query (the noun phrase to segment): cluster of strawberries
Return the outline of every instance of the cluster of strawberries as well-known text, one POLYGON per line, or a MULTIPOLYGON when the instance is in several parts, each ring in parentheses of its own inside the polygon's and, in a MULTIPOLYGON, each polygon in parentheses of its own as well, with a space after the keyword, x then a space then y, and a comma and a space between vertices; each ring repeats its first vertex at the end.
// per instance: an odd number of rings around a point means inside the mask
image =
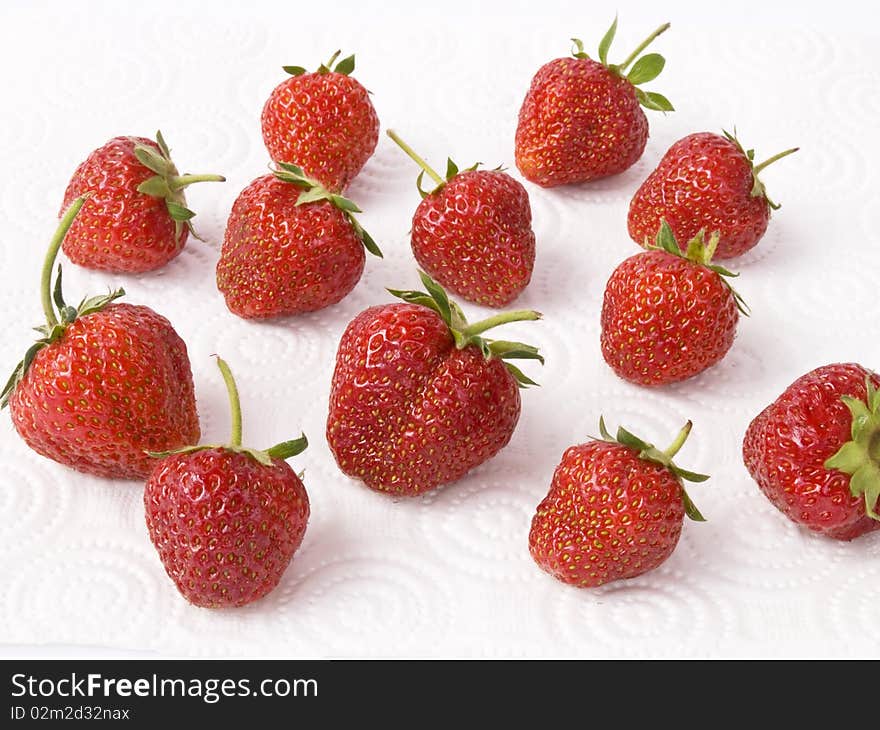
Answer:
MULTIPOLYGON (((144 499, 148 532, 169 575, 189 602, 208 607, 245 605, 273 590, 304 537, 310 505, 302 480, 285 461, 306 449, 305 435, 262 450, 242 446, 241 410, 235 381, 225 361, 217 359, 229 393, 233 431, 228 444, 197 444, 201 437, 187 347, 166 319, 147 307, 116 303, 122 289, 69 306, 62 296, 60 265, 52 280, 59 248, 77 265, 114 272, 141 272, 161 267, 181 252, 193 227, 183 190, 192 183, 223 180, 222 176, 179 174, 161 133, 155 140, 119 136, 94 152, 77 168, 64 197, 61 221, 45 259, 40 292, 46 321, 2 392, 17 431, 32 449, 62 464, 100 476, 147 480, 144 499)), ((461 169, 450 160, 442 177, 391 130, 388 134, 418 165, 422 201, 413 215, 411 244, 425 291, 388 290, 403 302, 371 306, 351 321, 339 342, 325 437, 341 470, 379 492, 414 496, 458 479, 508 444, 521 414, 520 388, 535 384, 512 360, 544 360, 536 347, 484 336, 492 327, 542 316, 531 310, 503 312, 471 324, 443 287, 474 303, 501 308, 529 285, 536 256, 527 189, 502 170, 461 169)), ((731 134, 698 133, 676 142, 634 195, 629 212, 629 235, 646 249, 620 263, 607 283, 601 317, 602 356, 621 378, 648 387, 690 378, 721 360, 732 345, 743 302, 727 281, 733 274, 711 260, 740 255, 759 243, 774 205, 757 175, 792 149, 758 164, 731 134)), ((380 124, 366 89, 351 77, 356 62, 336 54, 314 72, 291 66, 262 109, 262 135, 275 167, 241 191, 228 220, 215 279, 230 311, 243 318, 280 317, 321 309, 343 299, 360 281, 367 252, 382 253, 354 216, 361 210, 342 194, 376 149, 380 124)), ((689 421, 665 451, 620 428, 613 437, 600 418, 600 437, 566 450, 532 522, 528 545, 537 564, 565 582, 588 587, 641 574, 665 561, 678 543, 685 515, 702 521, 682 482, 708 479, 672 462, 691 430, 689 421)), ((750 424, 743 447, 744 462, 766 495, 794 521, 845 540, 880 527, 880 379, 857 365, 830 365, 802 377, 750 424)), ((578 40, 572 57, 551 61, 536 73, 521 109, 516 137, 516 165, 527 180, 546 187, 585 182, 625 171, 642 156, 649 132, 644 108, 671 112, 667 98, 639 88, 662 72, 664 57, 643 51, 668 25, 662 26, 620 64, 608 63, 616 19, 592 60, 578 40)))

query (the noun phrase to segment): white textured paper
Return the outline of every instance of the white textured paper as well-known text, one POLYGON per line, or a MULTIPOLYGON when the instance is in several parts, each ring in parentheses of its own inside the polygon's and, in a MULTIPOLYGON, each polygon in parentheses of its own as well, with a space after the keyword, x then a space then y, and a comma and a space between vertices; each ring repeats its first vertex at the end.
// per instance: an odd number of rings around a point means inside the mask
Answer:
POLYGON ((384 249, 385 260, 369 258, 363 279, 346 301, 313 315, 259 324, 229 315, 213 281, 226 216, 237 193, 268 165, 258 126, 261 106, 289 63, 315 67, 338 47, 357 54, 356 76, 370 89, 383 129, 393 126, 430 161, 512 165, 516 114, 533 73, 544 62, 567 53, 572 34, 594 49, 614 10, 578 3, 541 3, 540 16, 525 3, 447 4, 441 13, 335 0, 331 14, 321 5, 156 3, 136 14, 122 3, 4 3, 0 55, 4 72, 0 185, 1 364, 11 371, 40 321, 38 272, 68 178, 78 162, 113 135, 164 133, 182 171, 224 173, 228 183, 195 185, 188 194, 199 234, 176 261, 152 275, 110 276, 66 265, 68 299, 124 284, 129 302, 147 304, 168 317, 189 346, 205 440, 224 439, 229 426, 225 390, 210 354, 222 353, 236 373, 243 398, 245 441, 259 448, 306 431, 312 446, 292 463, 304 471, 313 510, 304 543, 274 594, 246 609, 213 611, 189 607, 166 576, 144 528, 141 485, 80 476, 29 451, 0 414, 0 639, 7 652, 155 652, 174 655, 393 656, 876 656, 880 651, 876 625, 880 600, 880 532, 846 545, 804 533, 781 516, 760 493, 741 464, 741 437, 750 419, 797 376, 822 363, 853 360, 878 368, 879 152, 872 131, 880 112, 880 50, 856 16, 842 33, 830 33, 820 11, 801 7, 796 21, 771 16, 758 23, 750 2, 739 17, 695 3, 620 4, 620 31, 611 56, 620 59, 661 21, 674 26, 652 46, 669 61, 663 75, 650 85, 674 101, 674 114, 649 113, 652 134, 643 159, 626 174, 590 185, 545 191, 528 183, 538 244, 534 281, 516 305, 541 310, 545 321, 509 326, 504 337, 534 343, 547 355, 545 368, 525 366, 543 387, 523 392, 523 414, 509 448, 459 482, 424 498, 396 501, 372 492, 338 472, 323 436, 336 343, 347 322, 364 307, 391 299, 383 287, 411 288, 418 283, 407 234, 417 200, 414 165, 385 137, 349 193, 365 211, 360 219, 384 249), (599 356, 599 314, 604 283, 617 263, 638 250, 626 234, 627 201, 670 144, 687 133, 733 127, 761 159, 796 144, 803 149, 764 173, 769 193, 782 204, 760 246, 733 264, 753 316, 742 321, 733 349, 721 364, 689 382, 658 390, 641 389, 618 380, 599 356), (593 591, 565 587, 536 568, 526 548, 530 520, 564 448, 596 432, 599 414, 657 442, 667 442, 688 417, 696 424, 679 462, 713 478, 690 492, 709 522, 687 524, 672 559, 648 575, 593 591))

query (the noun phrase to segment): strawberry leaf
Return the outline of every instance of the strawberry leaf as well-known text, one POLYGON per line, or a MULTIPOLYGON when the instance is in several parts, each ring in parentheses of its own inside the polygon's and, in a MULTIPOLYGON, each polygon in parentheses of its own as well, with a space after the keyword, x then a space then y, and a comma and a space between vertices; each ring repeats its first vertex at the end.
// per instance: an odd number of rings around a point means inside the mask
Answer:
POLYGON ((600 41, 598 53, 600 62, 604 65, 608 66, 608 53, 616 34, 618 23, 618 19, 616 15, 613 23, 600 41))
POLYGON ((589 55, 585 52, 584 47, 583 41, 576 38, 572 38, 571 41, 573 42, 574 46, 571 52, 572 56, 579 59, 589 59, 589 55))
POLYGON ((307 188, 302 192, 300 192, 295 205, 296 207, 320 201, 329 201, 330 197, 329 192, 320 187, 313 187, 311 188, 307 188))
POLYGON ((517 367, 511 363, 508 362, 504 362, 505 367, 513 376, 517 383, 518 387, 523 388, 531 386, 539 387, 539 384, 527 376, 517 367))
POLYGON ((182 205, 170 200, 166 200, 166 206, 172 220, 182 222, 186 222, 190 220, 195 216, 194 212, 182 205))
POLYGON ((423 272, 419 270, 419 276, 428 293, 437 304, 437 310, 443 319, 447 324, 451 323, 451 310, 448 296, 443 288, 436 283, 433 279, 423 272))
POLYGON ((139 162, 153 172, 163 177, 167 177, 177 173, 172 162, 151 148, 141 144, 134 146, 134 153, 139 162))
POLYGON ((308 441, 304 433, 298 439, 290 440, 277 444, 264 451, 271 457, 285 460, 301 453, 308 447, 308 441))
POLYGON ((332 194, 329 199, 331 203, 341 210, 354 213, 362 212, 360 208, 352 201, 347 199, 340 195, 336 194, 332 194))
POLYGON ((350 75, 355 69, 355 55, 351 55, 338 62, 334 70, 337 73, 344 75, 350 75))
POLYGON ((637 85, 649 82, 655 79, 662 71, 665 65, 665 61, 664 57, 656 53, 650 53, 638 59, 626 77, 633 85, 637 85))
POLYGON ((375 241, 370 235, 362 226, 358 220, 350 213, 346 213, 346 218, 351 224, 356 234, 361 241, 367 251, 378 258, 383 258, 383 253, 375 241))
POLYGON ((694 482, 703 482, 710 478, 706 475, 683 469, 673 462, 674 457, 684 444, 690 432, 692 424, 689 420, 680 431, 672 443, 664 452, 620 426, 617 431, 616 437, 612 437, 608 431, 603 416, 599 418, 599 429, 602 440, 609 443, 615 443, 638 451, 638 458, 663 466, 673 474, 681 487, 681 495, 686 514, 695 521, 706 521, 691 500, 684 487, 683 480, 694 482))
POLYGON ((156 175, 149 178, 138 185, 136 189, 139 192, 157 198, 168 198, 173 195, 166 178, 160 175, 156 175))
POLYGON ((686 515, 692 520, 698 522, 705 522, 706 518, 701 513, 691 499, 686 490, 682 486, 681 493, 682 499, 684 506, 686 515))
POLYGON ((511 359, 525 359, 536 360, 544 365, 544 360, 536 347, 522 343, 489 339, 481 336, 483 332, 509 322, 538 320, 542 314, 531 310, 521 310, 501 313, 469 325, 463 312, 457 303, 449 299, 444 289, 422 270, 418 272, 427 293, 419 291, 387 289, 391 294, 409 303, 424 306, 436 312, 448 327, 457 348, 462 349, 469 346, 477 347, 486 359, 497 357, 502 361, 521 387, 528 385, 537 385, 506 360, 511 359))
POLYGON ((299 66, 290 66, 286 65, 281 67, 285 72, 293 76, 298 76, 306 74, 307 70, 303 67, 299 66))
POLYGON ((656 92, 646 92, 637 88, 637 94, 641 105, 648 109, 664 112, 676 111, 670 101, 664 96, 656 92))

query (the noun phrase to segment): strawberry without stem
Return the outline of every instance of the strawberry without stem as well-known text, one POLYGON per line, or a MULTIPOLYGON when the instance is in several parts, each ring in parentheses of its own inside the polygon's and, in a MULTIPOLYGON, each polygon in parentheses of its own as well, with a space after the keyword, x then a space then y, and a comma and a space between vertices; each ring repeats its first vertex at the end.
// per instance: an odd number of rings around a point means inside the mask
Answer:
POLYGON ((748 471, 771 502, 795 523, 832 538, 848 540, 880 528, 880 426, 880 378, 860 365, 845 363, 822 366, 800 377, 754 419, 747 429, 743 443, 743 458, 748 471))
POLYGON ((679 140, 667 152, 657 167, 638 189, 631 202, 628 215, 628 229, 633 240, 642 245, 654 238, 662 220, 666 220, 678 241, 688 241, 701 230, 718 231, 720 238, 716 253, 717 258, 730 258, 744 253, 754 247, 765 233, 772 209, 780 208, 768 196, 759 175, 769 165, 795 152, 798 148, 786 150, 759 164, 754 164, 754 150, 744 150, 736 137, 724 131, 724 136, 710 133, 696 133, 679 140))
POLYGON ((378 141, 379 121, 366 89, 350 76, 355 66, 355 56, 350 56, 333 65, 340 54, 338 50, 326 64, 322 64, 316 72, 310 73, 298 66, 285 66, 284 70, 293 76, 275 87, 264 107, 261 120, 263 139, 271 157, 274 161, 296 164, 330 191, 342 193, 373 153, 378 141))
POLYGON ((204 607, 241 606, 261 598, 275 588, 303 539, 310 512, 308 496, 301 480, 285 460, 302 452, 308 446, 305 436, 278 444, 264 451, 243 447, 240 403, 237 388, 227 364, 219 357, 217 361, 227 387, 232 415, 232 436, 229 444, 189 446, 169 452, 151 454, 158 460, 147 482, 144 495, 147 529, 166 570, 183 596, 193 604, 204 607))
POLYGON ((179 175, 160 131, 156 142, 140 137, 117 137, 93 152, 76 170, 66 190, 60 216, 81 196, 87 196, 87 201, 64 240, 63 251, 73 262, 89 268, 117 272, 143 272, 161 267, 181 252, 192 229, 191 220, 195 214, 186 207, 184 188, 196 182, 226 180, 220 175, 179 175))
POLYGON ((669 23, 660 27, 620 64, 609 64, 607 56, 617 28, 617 18, 599 45, 599 61, 591 60, 584 51, 582 41, 575 39, 574 57, 557 59, 542 66, 534 77, 520 111, 516 135, 516 164, 522 174, 531 181, 545 187, 584 182, 620 173, 632 166, 642 156, 648 137, 648 122, 641 107, 667 112, 673 110, 671 103, 659 93, 642 91, 638 86, 657 78, 665 64, 664 58, 656 53, 638 56, 656 37, 668 29, 669 23))
POLYGON ((361 277, 365 261, 364 248, 381 258, 379 247, 353 216, 361 210, 349 200, 330 192, 294 165, 279 163, 279 169, 252 182, 238 197, 229 216, 221 254, 216 270, 216 281, 230 311, 244 318, 266 318, 314 311, 338 302, 352 290, 361 277))
POLYGON ((506 359, 543 359, 534 347, 513 342, 488 340, 481 333, 507 322, 540 319, 539 312, 518 311, 499 314, 469 326, 460 309, 428 275, 420 274, 428 293, 413 291, 391 291, 407 303, 379 305, 365 310, 349 324, 340 341, 332 383, 326 438, 342 471, 378 491, 409 496, 419 494, 458 479, 502 449, 509 442, 520 415, 519 387, 534 383, 506 359))
POLYGON ((125 292, 121 289, 103 296, 83 299, 77 308, 65 304, 61 292, 61 270, 59 265, 53 300, 51 280, 54 262, 63 238, 85 202, 80 197, 65 214, 47 252, 42 274, 42 303, 47 323, 37 329, 43 335, 27 352, 3 390, 2 405, 8 403, 15 428, 30 448, 42 455, 83 472, 118 478, 144 478, 154 465, 144 451, 171 449, 200 438, 192 376, 185 345, 167 320, 147 307, 112 303, 125 292))
POLYGON ((701 482, 709 477, 679 468, 671 461, 685 442, 693 424, 688 422, 668 449, 662 451, 620 427, 615 438, 611 437, 600 418, 601 439, 568 448, 556 468, 548 495, 538 506, 529 535, 529 546, 532 557, 541 568, 563 582, 582 587, 596 587, 615 580, 635 577, 657 567, 671 555, 678 543, 685 513, 696 522, 704 519, 687 494, 682 480, 701 482))
POLYGON ((531 279, 535 255, 535 237, 531 227, 531 211, 527 192, 523 186, 501 170, 479 171, 476 165, 461 172, 452 160, 448 160, 446 178, 442 178, 394 132, 389 129, 388 134, 422 169, 416 183, 423 200, 413 215, 411 244, 414 255, 420 266, 443 286, 470 301, 497 308, 509 304, 525 289, 531 279), (429 192, 421 190, 421 181, 426 173, 437 185, 429 192))
POLYGON ((720 361, 732 346, 740 312, 747 313, 744 303, 725 279, 736 275, 710 262, 719 237, 714 233, 706 244, 702 231, 688 243, 686 252, 682 253, 668 225, 663 222, 654 247, 627 259, 616 268, 606 284, 601 317, 601 348, 604 359, 621 378, 640 385, 657 386, 692 377, 720 361))

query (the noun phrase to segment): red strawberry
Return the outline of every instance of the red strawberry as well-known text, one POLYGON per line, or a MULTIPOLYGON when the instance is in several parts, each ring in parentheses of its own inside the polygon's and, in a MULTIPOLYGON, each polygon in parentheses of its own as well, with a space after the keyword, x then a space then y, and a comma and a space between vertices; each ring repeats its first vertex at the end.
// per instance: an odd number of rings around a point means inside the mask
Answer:
POLYGON ((706 245, 702 231, 688 243, 686 253, 682 253, 667 224, 663 223, 656 239, 656 245, 623 261, 614 271, 606 284, 601 319, 601 348, 604 359, 621 378, 640 385, 657 386, 692 377, 720 361, 732 346, 740 311, 746 313, 745 304, 724 278, 736 275, 710 262, 719 238, 714 232, 706 245))
POLYGON ((539 312, 517 311, 499 314, 469 326, 460 309, 429 276, 419 273, 428 292, 389 290, 407 303, 379 305, 365 310, 351 322, 341 338, 332 382, 326 438, 341 470, 375 490, 402 495, 417 495, 459 478, 500 451, 509 442, 521 413, 518 387, 534 383, 505 359, 523 358, 543 360, 535 347, 512 342, 490 340, 479 336, 486 330, 508 322, 540 319, 539 312))
POLYGON ((224 177, 217 175, 179 175, 161 133, 157 131, 157 142, 141 137, 116 137, 95 151, 77 168, 66 190, 60 216, 80 195, 89 197, 82 211, 76 218, 64 242, 63 251, 73 262, 89 268, 117 272, 143 272, 161 267, 181 252, 192 229, 191 220, 195 214, 186 207, 184 188, 192 183, 204 181, 225 181, 224 177))
POLYGON ((262 111, 262 135, 272 160, 297 164, 311 177, 333 192, 342 192, 359 172, 373 153, 378 141, 379 121, 366 89, 350 76, 355 66, 354 55, 350 56, 332 65, 341 52, 337 52, 313 74, 298 66, 285 66, 283 70, 292 75, 273 90, 262 111))
POLYGON ((159 459, 147 482, 144 495, 147 529, 166 571, 184 597, 194 605, 211 608, 241 606, 261 598, 275 588, 303 539, 310 511, 308 496, 301 480, 285 460, 302 452, 307 446, 305 435, 262 451, 242 446, 241 411, 236 385, 225 361, 217 359, 229 393, 233 425, 230 444, 193 446, 153 455, 159 459))
POLYGON ((360 209, 352 202, 323 188, 319 183, 304 176, 301 169, 291 164, 279 163, 279 170, 255 180, 239 194, 229 216, 221 254, 216 270, 217 284, 230 311, 244 318, 266 318, 314 311, 338 302, 350 292, 360 279, 364 265, 364 248, 381 258, 381 251, 352 215, 360 209))
POLYGON ((659 35, 670 27, 667 23, 656 30, 621 64, 608 64, 607 55, 616 32, 616 19, 599 45, 599 62, 588 57, 580 40, 574 39, 576 47, 572 58, 556 59, 542 66, 534 77, 519 113, 515 150, 517 168, 528 180, 545 187, 584 182, 620 173, 632 166, 642 155, 648 136, 648 122, 640 106, 665 112, 674 110, 671 104, 662 94, 644 91, 637 86, 655 79, 665 66, 665 59, 655 52, 638 58, 639 54, 659 35))
POLYGON ((755 246, 766 231, 771 211, 780 207, 771 200, 758 176, 761 171, 774 162, 795 152, 797 148, 786 150, 759 164, 754 164, 754 150, 745 150, 734 136, 724 131, 724 136, 708 133, 691 134, 675 143, 665 154, 660 163, 639 188, 631 201, 628 217, 629 234, 640 246, 654 238, 662 220, 666 219, 678 241, 690 240, 701 230, 718 231, 721 236, 715 256, 722 258, 738 256, 755 246))
POLYGON ((53 264, 65 235, 85 201, 79 197, 63 217, 47 253, 42 274, 42 301, 47 323, 37 329, 43 335, 27 352, 2 391, 2 406, 9 405, 14 426, 29 447, 40 454, 75 469, 105 477, 144 478, 154 466, 144 451, 172 449, 200 438, 192 376, 186 346, 167 320, 147 307, 111 303, 125 293, 121 289, 103 296, 84 299, 77 308, 66 305, 62 299, 60 265, 54 289, 55 312, 51 290, 53 264))
POLYGON ((523 291, 530 281, 535 257, 535 237, 531 227, 531 211, 527 192, 521 184, 500 170, 478 171, 476 165, 461 172, 452 160, 448 159, 446 178, 442 178, 394 132, 389 129, 388 134, 422 169, 416 184, 423 199, 414 214, 412 226, 412 250, 420 266, 443 286, 470 301, 497 308, 509 304, 523 291), (426 172, 438 186, 429 192, 422 191, 421 182, 426 172))
POLYGON ((859 365, 848 363, 820 367, 800 377, 754 419, 747 429, 743 444, 743 458, 748 471, 771 502, 794 522, 832 538, 849 541, 880 526, 880 377, 859 365))
POLYGON ((656 568, 672 554, 679 540, 685 514, 696 522, 704 519, 685 491, 682 481, 704 482, 709 477, 681 469, 671 462, 688 437, 692 423, 688 422, 668 449, 661 451, 622 428, 618 429, 616 439, 611 437, 600 418, 601 439, 567 449, 554 473, 549 493, 539 505, 531 526, 529 546, 532 557, 541 568, 563 582, 582 587, 596 587, 612 581, 634 577, 656 568))

